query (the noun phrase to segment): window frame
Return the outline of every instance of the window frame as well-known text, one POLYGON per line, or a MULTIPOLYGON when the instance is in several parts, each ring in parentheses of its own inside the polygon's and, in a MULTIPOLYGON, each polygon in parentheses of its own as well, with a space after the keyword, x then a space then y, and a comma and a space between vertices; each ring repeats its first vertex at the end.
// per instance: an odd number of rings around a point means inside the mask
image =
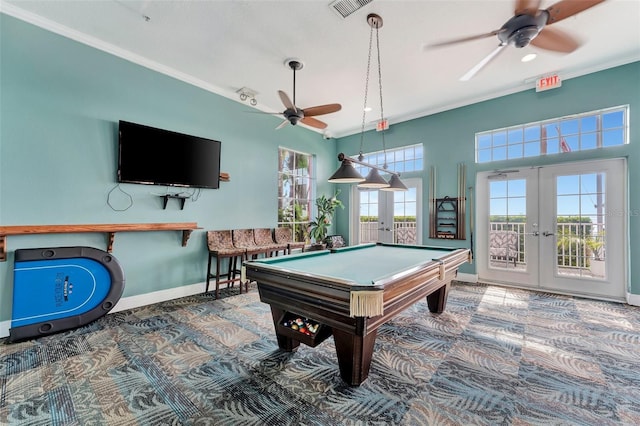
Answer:
POLYGON ((501 161, 530 158, 596 149, 604 149, 614 146, 622 146, 629 143, 629 105, 623 105, 603 109, 502 128, 479 132, 475 133, 475 164, 483 164, 501 161), (615 125, 606 124, 607 119, 621 112, 621 120, 615 125), (611 137, 615 137, 614 143, 609 142, 611 137))
MULTIPOLYGON (((396 148, 377 151, 362 154, 366 163, 380 167, 383 167, 386 162, 388 166, 388 170, 399 173, 406 173, 419 172, 424 170, 424 147, 422 143, 417 143, 396 148), (412 162, 414 167, 408 167, 412 162), (417 167, 418 163, 420 167, 417 167)), ((366 176, 371 168, 354 163, 354 166, 361 175, 366 176)), ((352 155, 352 158, 356 159, 358 158, 352 155)))
POLYGON ((313 196, 316 190, 315 163, 315 155, 297 150, 279 146, 278 151, 278 182, 277 227, 288 227, 292 229, 293 241, 298 242, 307 242, 307 231, 313 212, 313 196), (304 167, 285 168, 285 163, 298 166, 304 164, 304 167), (282 206, 292 207, 293 211, 287 213, 287 207, 282 206), (291 161, 285 161, 285 157, 292 156, 291 161), (286 188, 287 184, 291 185, 289 189, 286 188))

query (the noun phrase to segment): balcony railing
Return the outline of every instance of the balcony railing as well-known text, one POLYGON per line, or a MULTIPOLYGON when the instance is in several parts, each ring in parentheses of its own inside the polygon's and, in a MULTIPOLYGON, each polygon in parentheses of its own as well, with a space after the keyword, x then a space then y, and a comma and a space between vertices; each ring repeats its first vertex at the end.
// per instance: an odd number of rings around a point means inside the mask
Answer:
MULTIPOLYGON (((557 266, 564 268, 584 268, 589 267, 591 260, 594 256, 603 259, 605 255, 604 244, 604 224, 567 222, 557 224, 555 235, 557 246, 557 266)), ((533 237, 532 231, 527 231, 525 223, 490 222, 490 233, 495 232, 514 232, 517 236, 517 242, 514 247, 510 247, 510 255, 515 258, 515 264, 526 264, 526 255, 525 249, 527 238, 533 237)), ((491 260, 496 260, 498 256, 493 256, 491 260)), ((533 238, 542 238, 540 235, 533 238)))
POLYGON ((380 230, 393 232, 393 242, 401 244, 417 244, 417 222, 394 222, 392 229, 386 230, 377 222, 360 222, 360 242, 363 243, 375 242, 379 241, 379 236, 378 234, 380 230))
MULTIPOLYGON (((558 223, 555 236, 557 243, 557 267, 579 269, 589 267, 595 251, 596 257, 603 259, 605 255, 603 234, 604 224, 568 222, 569 223, 558 223)), ((525 266, 527 257, 525 249, 527 238, 532 238, 531 231, 527 231, 525 223, 500 222, 490 222, 490 233, 499 231, 514 232, 517 236, 515 246, 510 248, 509 255, 512 264, 525 266)), ((393 224, 393 243, 417 244, 417 222, 398 222, 393 224)), ((384 227, 377 222, 360 222, 360 243, 375 242, 379 240, 378 232, 384 227)), ((502 257, 491 256, 491 260, 506 260, 502 257)))

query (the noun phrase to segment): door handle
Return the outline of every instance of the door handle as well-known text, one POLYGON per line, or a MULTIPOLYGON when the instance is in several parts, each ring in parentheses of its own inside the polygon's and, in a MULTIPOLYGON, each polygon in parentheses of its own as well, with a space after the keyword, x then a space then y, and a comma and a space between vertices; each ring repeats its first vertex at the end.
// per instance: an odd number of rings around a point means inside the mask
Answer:
POLYGON ((379 227, 381 228, 377 228, 377 230, 382 231, 391 231, 391 229, 389 228, 379 227))
POLYGON ((524 233, 524 235, 539 236, 540 232, 538 231, 534 231, 530 233, 524 233))
POLYGON ((554 233, 546 231, 545 231, 541 234, 546 237, 549 236, 553 236, 554 234, 554 233))

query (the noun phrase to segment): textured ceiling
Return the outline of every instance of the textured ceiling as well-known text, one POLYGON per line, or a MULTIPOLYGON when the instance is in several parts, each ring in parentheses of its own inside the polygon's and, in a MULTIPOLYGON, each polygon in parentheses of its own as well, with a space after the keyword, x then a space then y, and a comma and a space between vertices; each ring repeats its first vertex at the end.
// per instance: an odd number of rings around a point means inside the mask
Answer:
MULTIPOLYGON (((328 124, 326 131, 331 137, 357 133, 361 128, 370 27, 365 19, 369 13, 378 13, 385 23, 379 31, 380 39, 384 111, 391 124, 523 90, 534 90, 536 77, 556 72, 565 79, 640 60, 640 0, 609 0, 552 26, 578 39, 582 46, 570 54, 561 54, 528 46, 521 49, 509 46, 470 81, 460 82, 459 78, 497 47, 499 42, 495 36, 446 47, 428 48, 429 44, 453 38, 483 34, 500 28, 514 14, 514 2, 510 0, 476 1, 446 0, 396 1, 374 0, 346 18, 341 17, 325 0, 271 1, 125 1, 108 0, 100 1, 37 1, 0 0, 3 12, 241 102, 238 90, 246 86, 256 92, 257 109, 281 113, 284 109, 276 90, 283 90, 293 99, 292 72, 285 64, 287 58, 298 58, 305 64, 296 77, 296 105, 301 108, 331 103, 342 103, 342 111, 317 117, 328 124), (527 63, 519 61, 526 53, 538 53, 534 61, 527 63)), ((375 109, 366 115, 367 129, 380 117, 378 79, 374 55, 368 102, 375 109)), ((555 2, 543 0, 540 7, 545 9, 555 2)), ((275 115, 273 129, 283 120, 275 115)), ((248 112, 252 108, 245 100, 248 112)))

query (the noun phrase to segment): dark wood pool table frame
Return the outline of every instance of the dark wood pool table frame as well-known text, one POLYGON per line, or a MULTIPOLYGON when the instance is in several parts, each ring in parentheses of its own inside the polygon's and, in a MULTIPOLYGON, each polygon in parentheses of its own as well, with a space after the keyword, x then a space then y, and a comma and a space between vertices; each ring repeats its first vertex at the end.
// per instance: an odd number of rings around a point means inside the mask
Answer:
MULTIPOLYGON (((428 260, 398 279, 389 278, 376 285, 383 293, 384 314, 372 317, 350 316, 350 295, 354 287, 323 276, 285 270, 255 262, 246 262, 245 267, 246 279, 256 281, 261 301, 270 305, 279 349, 290 352, 296 351, 301 342, 314 346, 319 343, 298 332, 284 330, 281 324, 284 317, 290 313, 314 320, 323 325, 323 330, 317 334, 323 339, 333 334, 341 377, 347 384, 358 386, 368 378, 378 328, 404 310, 426 297, 429 309, 432 313, 441 313, 445 309, 450 283, 457 275, 458 267, 469 260, 469 249, 452 249, 436 260, 428 260)), ((393 245, 377 243, 392 249, 393 245)), ((363 268, 367 265, 352 265, 363 268)), ((337 256, 331 253, 328 257, 337 256)))

